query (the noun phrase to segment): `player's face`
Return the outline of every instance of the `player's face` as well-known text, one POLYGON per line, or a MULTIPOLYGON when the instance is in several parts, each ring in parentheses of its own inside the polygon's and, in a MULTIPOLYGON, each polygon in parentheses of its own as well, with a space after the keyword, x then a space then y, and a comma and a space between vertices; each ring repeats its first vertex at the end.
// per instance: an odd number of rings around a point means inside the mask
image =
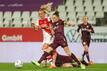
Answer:
POLYGON ((43 11, 39 11, 39 16, 41 19, 45 18, 45 12, 43 11))
POLYGON ((86 23, 88 22, 88 17, 86 16, 83 17, 83 22, 86 23))
POLYGON ((55 15, 52 16, 52 21, 55 22, 57 22, 59 19, 60 18, 55 15))

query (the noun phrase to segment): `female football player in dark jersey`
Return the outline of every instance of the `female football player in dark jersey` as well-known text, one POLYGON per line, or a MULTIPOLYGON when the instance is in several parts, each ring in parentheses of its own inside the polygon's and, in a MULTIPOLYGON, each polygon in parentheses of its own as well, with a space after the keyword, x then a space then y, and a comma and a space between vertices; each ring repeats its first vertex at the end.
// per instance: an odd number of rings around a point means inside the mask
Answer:
POLYGON ((47 50, 42 58, 42 60, 46 59, 47 56, 51 54, 54 50, 60 46, 63 48, 67 55, 71 57, 76 63, 77 61, 78 66, 79 66, 83 69, 85 69, 85 67, 76 57, 70 50, 68 46, 66 38, 64 34, 64 21, 61 20, 59 16, 59 12, 56 11, 53 15, 52 18, 53 25, 51 26, 53 26, 54 34, 54 40, 52 44, 51 44, 49 48, 48 46, 48 50, 47 50), (47 52, 47 53, 46 54, 46 52, 47 52))
POLYGON ((94 33, 93 27, 92 27, 90 23, 88 23, 88 18, 89 17, 85 16, 83 18, 83 23, 78 26, 77 32, 79 32, 81 30, 82 35, 81 40, 82 38, 82 43, 84 48, 84 52, 82 56, 83 61, 84 59, 85 54, 87 58, 89 64, 92 64, 92 61, 90 61, 89 54, 89 47, 91 38, 91 34, 89 33, 94 33))

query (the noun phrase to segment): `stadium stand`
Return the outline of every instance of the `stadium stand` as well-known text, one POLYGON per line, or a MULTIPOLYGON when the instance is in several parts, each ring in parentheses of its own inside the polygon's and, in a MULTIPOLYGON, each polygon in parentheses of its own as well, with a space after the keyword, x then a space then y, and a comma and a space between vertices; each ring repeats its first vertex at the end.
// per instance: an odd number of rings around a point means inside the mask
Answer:
MULTIPOLYGON (((80 24, 83 16, 86 15, 89 17, 89 21, 93 24, 92 25, 98 26, 102 24, 103 25, 105 25, 101 23, 105 23, 107 19, 107 3, 106 5, 107 1, 107 0, 53 0, 53 9, 56 10, 56 9, 60 12, 60 16, 63 20, 67 21, 71 20, 77 23, 78 24, 80 24), (100 20, 101 24, 98 23, 100 20)), ((15 8, 11 9, 5 9, 1 7, 0 10, 0 27, 24 27, 22 28, 27 27, 31 27, 31 23, 32 21, 35 22, 36 22, 36 21, 38 17, 38 12, 37 12, 39 8, 42 4, 46 4, 47 0, 45 3, 45 0, 42 2, 39 0, 34 0, 36 1, 32 0, 38 4, 33 3, 32 6, 33 8, 32 9, 28 7, 29 8, 21 8, 13 9, 15 8)), ((27 0, 21 0, 24 2, 27 0)), ((29 4, 29 1, 28 2, 29 4)))
MULTIPOLYGON (((38 18, 38 11, 41 5, 46 4, 48 2, 53 2, 53 9, 54 11, 56 7, 57 8, 58 5, 63 4, 64 1, 62 0, 42 0, 44 1, 36 0, 30 0, 32 1, 26 0, 28 1, 24 0, 19 1, 21 0, 1 0, 0 3, 0 27, 3 28, 1 27, 6 28, 11 28, 9 27, 14 28, 21 28, 19 27, 23 28, 27 27, 31 27, 31 22, 36 22, 36 21, 38 18)), ((66 14, 65 12, 64 16, 65 15, 64 17, 62 16, 65 20, 66 14)), ((63 10, 61 6, 58 8, 63 10)))
MULTIPOLYGON (((104 23, 102 22, 106 20, 101 20, 105 18, 105 15, 107 11, 107 3, 106 5, 107 1, 107 0, 65 0, 65 3, 62 5, 61 6, 68 8, 64 11, 68 14, 66 15, 69 20, 72 20, 72 19, 69 19, 73 17, 73 21, 75 21, 77 24, 80 24, 83 16, 86 15, 89 17, 89 21, 93 24, 91 25, 100 26, 102 25, 97 23, 99 22, 97 21, 100 21, 100 23, 104 23), (74 20, 74 16, 75 16, 75 20, 74 20)), ((59 5, 58 9, 60 7, 59 5)))

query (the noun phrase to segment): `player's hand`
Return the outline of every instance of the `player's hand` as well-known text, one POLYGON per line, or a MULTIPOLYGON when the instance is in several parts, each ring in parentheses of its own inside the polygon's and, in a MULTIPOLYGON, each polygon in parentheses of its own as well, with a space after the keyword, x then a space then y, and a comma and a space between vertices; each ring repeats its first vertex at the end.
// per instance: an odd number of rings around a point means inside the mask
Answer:
POLYGON ((33 23, 32 22, 32 26, 36 31, 39 30, 39 26, 38 26, 33 23))
POLYGON ((91 29, 87 29, 88 33, 89 32, 93 31, 91 29))
POLYGON ((30 24, 32 25, 30 26, 35 27, 35 24, 33 23, 30 24))

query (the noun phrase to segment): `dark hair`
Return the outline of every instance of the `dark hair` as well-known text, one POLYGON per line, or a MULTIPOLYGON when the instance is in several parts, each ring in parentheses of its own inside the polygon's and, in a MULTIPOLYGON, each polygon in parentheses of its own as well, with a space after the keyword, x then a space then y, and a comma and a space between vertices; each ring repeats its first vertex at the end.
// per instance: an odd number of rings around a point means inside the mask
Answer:
POLYGON ((58 16, 59 18, 59 13, 60 12, 56 11, 52 14, 58 16))

